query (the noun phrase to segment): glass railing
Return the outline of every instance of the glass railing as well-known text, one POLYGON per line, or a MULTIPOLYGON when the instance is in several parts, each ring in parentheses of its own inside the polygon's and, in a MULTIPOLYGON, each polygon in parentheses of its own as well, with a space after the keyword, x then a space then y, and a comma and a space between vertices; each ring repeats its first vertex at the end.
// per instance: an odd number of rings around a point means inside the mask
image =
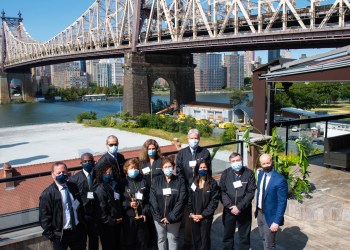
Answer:
POLYGON ((282 142, 284 146, 285 155, 298 154, 298 149, 296 141, 301 141, 304 146, 305 146, 305 150, 308 156, 312 156, 319 155, 324 153, 324 142, 325 138, 350 133, 350 114, 345 115, 333 115, 320 117, 316 118, 306 119, 301 119, 290 121, 279 122, 275 122, 274 125, 277 129, 277 133, 282 142))
MULTIPOLYGON (((38 208, 39 198, 44 189, 52 183, 51 171, 45 171, 47 172, 42 172, 23 175, 17 172, 14 177, 0 179, 0 235, 4 233, 38 225, 38 208)), ((243 141, 235 141, 226 143, 205 146, 212 153, 215 148, 219 148, 218 149, 212 161, 213 174, 216 175, 220 173, 229 166, 228 161, 229 155, 233 152, 240 152, 243 156, 243 141)), ((77 167, 69 168, 69 172, 73 175, 79 171, 81 167, 77 167)), ((177 154, 177 151, 164 153, 163 155, 177 154)), ((4 172, 3 168, 0 172, 4 172)))

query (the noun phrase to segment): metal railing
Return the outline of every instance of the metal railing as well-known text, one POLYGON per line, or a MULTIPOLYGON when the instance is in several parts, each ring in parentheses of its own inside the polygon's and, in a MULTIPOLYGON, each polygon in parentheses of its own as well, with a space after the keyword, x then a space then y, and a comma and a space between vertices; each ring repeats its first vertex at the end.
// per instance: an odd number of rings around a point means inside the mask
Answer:
MULTIPOLYGON (((8 206, 12 206, 12 202, 25 204, 31 200, 32 207, 19 209, 18 210, 7 213, 0 213, 0 234, 23 229, 26 228, 39 225, 38 220, 38 206, 40 193, 53 181, 48 177, 51 175, 51 171, 45 171, 25 175, 15 176, 8 178, 4 178, 0 179, 1 188, 0 195, 7 195, 8 199, 13 199, 3 203, 8 206), (22 186, 22 190, 28 190, 28 195, 24 195, 25 199, 19 201, 19 194, 17 193, 17 200, 15 192, 21 191, 16 189, 17 185, 22 186), (4 184, 2 184, 8 182, 16 182, 14 189, 10 190, 5 190, 4 184), (40 190, 35 190, 38 192, 32 192, 35 188, 40 190), (43 183, 48 184, 46 187, 43 183), (46 179, 39 179, 44 178, 46 179)), ((218 152, 214 158, 212 168, 214 174, 218 174, 228 166, 228 155, 219 149, 218 152)), ((243 158, 243 141, 236 141, 202 146, 208 149, 233 145, 240 145, 233 151, 239 151, 243 158)), ((67 168, 71 172, 82 170, 81 166, 67 168)), ((162 155, 178 154, 178 151, 164 152, 162 155)), ((230 150, 231 153, 233 150, 230 150)))

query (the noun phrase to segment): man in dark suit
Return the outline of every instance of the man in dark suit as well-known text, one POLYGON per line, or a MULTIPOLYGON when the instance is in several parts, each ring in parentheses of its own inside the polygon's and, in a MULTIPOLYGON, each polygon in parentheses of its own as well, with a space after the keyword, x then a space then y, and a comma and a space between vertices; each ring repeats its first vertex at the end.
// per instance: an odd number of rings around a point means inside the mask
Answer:
POLYGON ((96 169, 103 163, 108 163, 112 165, 113 167, 113 172, 118 176, 115 176, 115 179, 120 178, 125 178, 125 174, 123 170, 123 167, 125 160, 124 156, 122 154, 118 153, 118 148, 119 142, 117 137, 113 135, 111 135, 107 137, 106 142, 107 151, 99 160, 96 165, 96 169))
POLYGON ((76 184, 78 186, 81 197, 83 204, 84 211, 88 238, 88 250, 98 250, 98 243, 99 245, 98 239, 97 226, 95 217, 96 215, 94 197, 94 193, 96 186, 96 175, 94 170, 95 164, 94 158, 92 154, 88 153, 81 154, 81 164, 83 169, 76 174, 71 177, 69 181, 76 184))
MULTIPOLYGON (((180 150, 178 153, 176 160, 176 174, 183 178, 186 186, 189 189, 193 182, 194 169, 197 163, 202 159, 210 161, 210 155, 209 151, 205 148, 199 146, 200 136, 200 132, 196 129, 191 129, 188 133, 188 140, 189 146, 180 150)), ((185 249, 190 249, 192 243, 191 226, 191 222, 189 218, 189 212, 188 207, 189 206, 185 205, 183 218, 184 234, 185 239, 184 240, 184 246, 182 249, 187 250, 185 249)))
POLYGON ((73 183, 67 182, 68 176, 68 169, 64 162, 56 162, 52 165, 51 176, 55 182, 43 191, 39 199, 39 223, 44 230, 42 234, 52 242, 54 250, 65 250, 69 248, 73 250, 80 250, 86 248, 86 233, 83 224, 84 220, 84 216, 81 199, 78 187, 73 183))
POLYGON ((288 191, 288 187, 286 179, 280 174, 273 169, 273 162, 271 156, 266 154, 261 155, 259 160, 263 171, 260 172, 258 178, 257 207, 255 214, 258 223, 259 233, 263 241, 264 249, 267 250, 267 249, 271 250, 276 248, 275 239, 276 234, 280 226, 284 225, 284 215, 287 203, 288 191))
POLYGON ((223 242, 223 250, 229 250, 234 249, 234 237, 236 226, 238 227, 239 241, 239 250, 250 250, 250 237, 252 218, 252 201, 254 198, 256 186, 255 180, 255 176, 253 171, 243 166, 241 155, 234 152, 229 157, 230 167, 223 172, 220 179, 220 184, 223 207, 224 205, 223 214, 224 233, 223 242))

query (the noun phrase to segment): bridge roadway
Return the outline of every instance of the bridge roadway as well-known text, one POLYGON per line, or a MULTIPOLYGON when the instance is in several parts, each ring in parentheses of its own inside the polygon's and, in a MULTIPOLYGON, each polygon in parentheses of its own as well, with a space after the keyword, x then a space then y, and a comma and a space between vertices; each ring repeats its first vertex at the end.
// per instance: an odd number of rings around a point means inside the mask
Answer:
MULTIPOLYGON (((272 43, 274 49, 283 49, 339 47, 348 45, 350 41, 350 30, 349 26, 350 14, 348 2, 344 0, 337 0, 332 4, 317 6, 314 0, 311 6, 296 9, 288 0, 280 0, 273 3, 263 0, 258 0, 262 7, 259 14, 252 14, 250 7, 243 5, 245 1, 237 0, 211 8, 203 3, 192 7, 186 0, 181 7, 164 2, 165 6, 154 7, 151 1, 142 6, 139 0, 134 0, 136 10, 133 16, 126 16, 123 22, 119 20, 113 20, 113 15, 118 15, 123 10, 127 10, 131 6, 125 6, 119 10, 112 9, 112 4, 108 5, 106 0, 101 0, 95 2, 76 22, 44 44, 33 40, 25 30, 21 18, 17 25, 11 18, 12 24, 3 22, 4 30, 3 36, 6 40, 6 53, 5 68, 8 72, 33 67, 76 60, 112 57, 122 57, 129 51, 138 52, 172 54, 170 53, 192 53, 270 49, 272 43), (84 25, 85 21, 91 23, 87 29, 84 25), (125 20, 129 22, 128 27, 124 27, 125 20), (141 22, 136 24, 134 20, 139 18, 141 22), (109 27, 115 31, 108 30, 105 26, 109 27), (193 15, 191 8, 195 8, 193 15), (106 15, 107 11, 113 14, 106 15)), ((118 0, 110 0, 116 3, 118 0)))

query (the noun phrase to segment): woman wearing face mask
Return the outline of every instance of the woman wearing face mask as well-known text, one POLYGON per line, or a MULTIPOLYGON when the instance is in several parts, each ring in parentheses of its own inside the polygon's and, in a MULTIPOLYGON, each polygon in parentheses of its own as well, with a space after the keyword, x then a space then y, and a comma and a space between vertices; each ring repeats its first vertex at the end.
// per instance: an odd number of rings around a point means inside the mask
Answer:
MULTIPOLYGON (((161 164, 161 154, 159 146, 156 141, 152 139, 148 139, 143 145, 141 149, 139 157, 143 175, 146 180, 149 187, 151 186, 152 180, 156 176, 163 174, 161 164)), ((157 235, 151 212, 146 215, 148 219, 146 223, 147 225, 147 246, 151 248, 156 245, 157 239, 157 235)))
POLYGON ((112 250, 120 248, 120 227, 122 220, 122 210, 121 205, 122 195, 120 191, 120 180, 116 180, 113 178, 114 174, 112 164, 105 163, 100 165, 96 172, 96 179, 98 184, 95 191, 95 199, 98 230, 102 247, 103 250, 112 250))
POLYGON ((150 197, 151 209, 158 235, 158 249, 161 250, 174 250, 178 249, 178 238, 179 230, 183 214, 183 210, 184 204, 187 198, 187 191, 183 179, 177 176, 173 175, 175 165, 171 157, 164 157, 161 162, 163 175, 155 177, 152 182, 150 197), (167 240, 169 245, 167 246, 167 240))
POLYGON ((143 145, 139 157, 142 170, 142 173, 147 181, 148 185, 151 186, 152 178, 158 175, 162 175, 161 160, 161 154, 160 149, 158 144, 155 140, 151 139, 148 139, 143 145))
POLYGON ((122 182, 123 190, 123 194, 125 198, 123 202, 123 230, 124 244, 127 249, 133 249, 135 250, 146 249, 146 243, 145 245, 146 235, 146 214, 149 208, 148 204, 149 198, 149 189, 147 185, 147 181, 143 177, 143 176, 140 172, 140 164, 138 159, 134 158, 126 161, 123 168, 126 178, 122 182))
POLYGON ((234 152, 229 157, 230 167, 225 170, 222 174, 220 180, 221 195, 224 208, 223 213, 224 234, 223 243, 223 249, 233 249, 234 243, 234 236, 236 225, 238 226, 239 242, 239 250, 247 249, 246 250, 250 249, 250 237, 252 217, 252 204, 251 204, 255 194, 256 185, 255 178, 253 171, 243 166, 241 155, 234 152))
POLYGON ((214 213, 218 206, 220 198, 220 190, 216 181, 212 177, 211 165, 210 160, 201 160, 196 166, 194 170, 194 180, 189 191, 189 195, 188 208, 190 213, 189 217, 192 221, 192 234, 194 246, 194 250, 205 250, 210 249, 211 244, 210 237, 210 232, 214 213))

